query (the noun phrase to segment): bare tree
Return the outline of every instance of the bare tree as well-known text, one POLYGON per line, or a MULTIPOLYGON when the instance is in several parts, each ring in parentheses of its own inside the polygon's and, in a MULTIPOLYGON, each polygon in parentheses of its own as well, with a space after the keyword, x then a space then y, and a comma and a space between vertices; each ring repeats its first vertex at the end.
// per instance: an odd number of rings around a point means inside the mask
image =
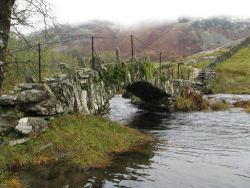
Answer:
POLYGON ((55 26, 55 24, 50 5, 46 0, 0 0, 0 91, 1 91, 3 80, 4 82, 4 72, 6 56, 9 37, 10 31, 22 38, 29 45, 27 41, 22 33, 22 28, 33 27, 39 22, 40 24, 42 20, 45 27, 45 34, 49 26, 55 26))

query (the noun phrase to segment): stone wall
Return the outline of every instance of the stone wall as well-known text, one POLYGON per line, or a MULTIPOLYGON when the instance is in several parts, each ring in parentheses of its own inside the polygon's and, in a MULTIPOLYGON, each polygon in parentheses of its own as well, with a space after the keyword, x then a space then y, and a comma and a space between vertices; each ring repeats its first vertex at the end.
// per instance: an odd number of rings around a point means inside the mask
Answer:
POLYGON ((216 72, 212 70, 206 69, 202 70, 199 74, 198 79, 202 84, 202 91, 204 94, 208 94, 212 91, 210 91, 212 86, 214 83, 216 79, 216 72))
POLYGON ((173 96, 182 96, 182 95, 185 91, 185 90, 189 89, 187 90, 194 90, 194 91, 202 93, 203 91, 203 83, 202 83, 198 81, 194 81, 178 79, 179 80, 174 80, 173 83, 173 96))
POLYGON ((105 85, 103 81, 99 77, 98 72, 86 68, 86 69, 77 69, 74 75, 63 75, 56 77, 48 79, 43 83, 26 83, 15 86, 14 90, 7 95, 2 95, 0 98, 0 106, 4 109, 11 109, 20 111, 26 114, 38 116, 50 116, 58 114, 63 114, 73 112, 78 112, 86 114, 99 114, 103 112, 108 106, 109 100, 115 93, 114 89, 110 87, 105 85))
POLYGON ((210 89, 215 81, 216 79, 216 73, 214 70, 217 65, 218 64, 225 61, 231 57, 231 56, 244 47, 248 46, 250 43, 250 38, 247 38, 244 40, 239 44, 235 46, 231 47, 231 49, 227 52, 226 52, 219 56, 213 61, 204 68, 199 74, 198 79, 203 85, 203 86, 202 90, 204 94, 208 94, 210 93, 210 89))
POLYGON ((249 37, 244 40, 238 45, 232 47, 229 51, 224 53, 216 58, 213 62, 207 65, 205 69, 210 70, 214 69, 216 66, 218 64, 222 62, 223 62, 228 59, 234 54, 241 49, 249 45, 250 43, 250 37, 249 37))

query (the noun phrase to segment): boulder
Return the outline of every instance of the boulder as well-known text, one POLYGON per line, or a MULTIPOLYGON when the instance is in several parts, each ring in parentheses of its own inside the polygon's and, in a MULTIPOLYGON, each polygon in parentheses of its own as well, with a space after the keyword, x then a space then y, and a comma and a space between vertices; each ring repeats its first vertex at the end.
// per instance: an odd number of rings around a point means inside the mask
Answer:
POLYGON ((33 89, 42 90, 44 89, 43 84, 39 83, 22 83, 24 84, 20 84, 16 86, 15 86, 14 90, 19 91, 29 90, 33 89))
POLYGON ((0 106, 15 106, 17 103, 17 96, 13 95, 2 95, 0 98, 0 106))
POLYGON ((26 90, 19 93, 17 97, 17 100, 19 104, 34 103, 40 102, 44 100, 48 97, 47 93, 45 91, 34 89, 30 89, 32 90, 26 90))
POLYGON ((48 126, 48 125, 47 121, 43 118, 33 117, 26 117, 24 118, 23 118, 18 121, 18 125, 15 127, 16 131, 20 132, 21 134, 28 135, 32 133, 40 133, 44 131, 48 126))

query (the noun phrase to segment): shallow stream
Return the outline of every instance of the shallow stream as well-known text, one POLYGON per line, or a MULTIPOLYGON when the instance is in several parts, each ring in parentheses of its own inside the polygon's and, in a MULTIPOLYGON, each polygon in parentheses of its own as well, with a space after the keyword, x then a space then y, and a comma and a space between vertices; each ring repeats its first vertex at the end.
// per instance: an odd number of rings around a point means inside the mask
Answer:
MULTIPOLYGON (((59 173, 54 177, 49 178, 37 169, 37 174, 32 171, 22 172, 20 178, 30 187, 42 188, 49 187, 53 188, 58 187, 70 188, 81 187, 111 187, 172 188, 186 188, 190 187, 197 188, 250 188, 250 115, 239 109, 234 108, 226 111, 214 112, 203 112, 160 114, 155 114, 139 110, 131 104, 129 100, 116 96, 110 102, 110 118, 133 127, 138 128, 157 137, 159 141, 145 148, 147 152, 143 154, 139 153, 121 156, 117 157, 109 168, 81 172, 71 171, 59 173)), ((234 96, 230 97, 235 100, 234 96)))

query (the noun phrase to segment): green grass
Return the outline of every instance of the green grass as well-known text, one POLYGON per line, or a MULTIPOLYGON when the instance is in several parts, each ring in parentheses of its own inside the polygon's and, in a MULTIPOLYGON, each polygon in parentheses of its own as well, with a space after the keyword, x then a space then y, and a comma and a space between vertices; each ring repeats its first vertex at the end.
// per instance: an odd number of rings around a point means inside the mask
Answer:
POLYGON ((249 94, 250 92, 250 46, 241 49, 237 52, 230 58, 224 62, 221 63, 217 65, 216 69, 217 77, 216 81, 212 89, 214 93, 222 93, 243 94, 249 94))
MULTIPOLYGON (((178 79, 178 67, 177 62, 162 62, 162 66, 164 67, 165 66, 169 66, 169 72, 165 73, 168 75, 164 75, 164 76, 172 78, 172 69, 173 71, 173 79, 178 79)), ((182 79, 187 80, 190 76, 191 78, 191 76, 193 72, 193 68, 190 66, 183 64, 181 65, 180 66, 179 75, 179 79, 182 79), (188 75, 189 73, 189 77, 188 75)), ((159 68, 160 67, 160 63, 158 62, 152 62, 152 64, 153 64, 155 68, 159 68)), ((164 74, 164 70, 162 70, 163 73, 161 74, 164 74)))
POLYGON ((7 182, 5 181, 11 178, 15 180, 15 178, 11 175, 12 169, 20 169, 23 167, 30 165, 42 165, 51 162, 61 160, 68 162, 70 164, 80 168, 97 167, 102 167, 108 165, 111 160, 111 153, 129 152, 138 149, 139 146, 153 140, 150 136, 141 133, 136 130, 123 126, 117 123, 104 118, 92 116, 76 115, 66 115, 58 117, 51 121, 48 129, 42 134, 33 138, 25 144, 0 148, 0 185, 7 182))

